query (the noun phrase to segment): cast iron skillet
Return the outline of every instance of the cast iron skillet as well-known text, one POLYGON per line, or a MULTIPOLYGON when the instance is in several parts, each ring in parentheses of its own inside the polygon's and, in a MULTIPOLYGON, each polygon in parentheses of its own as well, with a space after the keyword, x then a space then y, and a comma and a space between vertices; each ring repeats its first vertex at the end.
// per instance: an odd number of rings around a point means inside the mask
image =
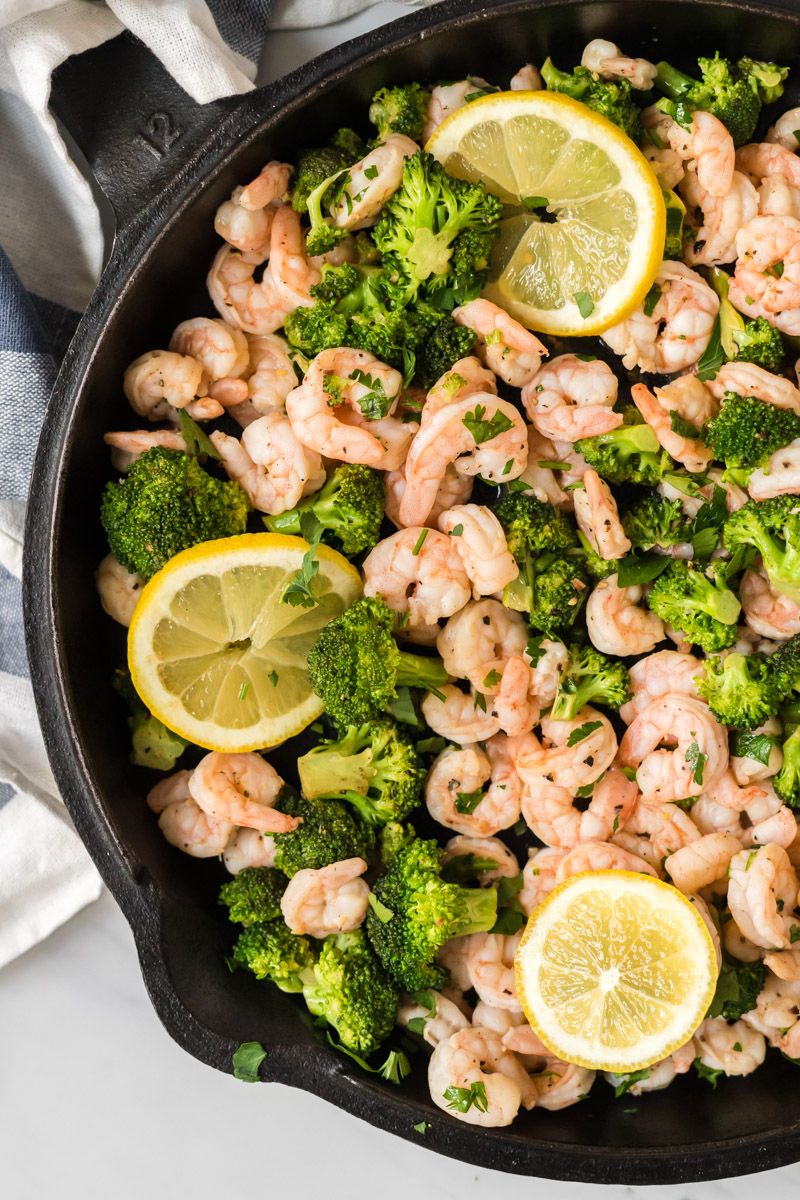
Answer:
MULTIPOLYGON (((232 1052, 242 1040, 260 1040, 269 1050, 261 1078, 305 1088, 379 1127, 456 1158, 510 1172, 602 1183, 662 1183, 717 1178, 774 1167, 800 1158, 799 1069, 772 1053, 769 1064, 746 1080, 722 1080, 717 1091, 689 1077, 637 1102, 612 1100, 610 1089, 599 1084, 587 1101, 559 1113, 524 1113, 510 1130, 478 1130, 456 1121, 430 1103, 422 1067, 400 1089, 369 1076, 319 1042, 296 1002, 241 973, 230 975, 222 962, 231 936, 216 904, 217 865, 190 860, 167 845, 142 799, 150 777, 129 765, 126 723, 109 689, 109 678, 122 653, 119 631, 100 612, 91 576, 105 549, 97 513, 100 490, 110 472, 102 432, 132 425, 120 385, 123 368, 146 349, 164 345, 178 320, 211 311, 203 280, 217 244, 211 221, 216 205, 271 157, 285 157, 344 123, 363 123, 366 102, 386 80, 459 78, 469 70, 503 82, 527 58, 539 63, 549 51, 560 65, 575 62, 589 37, 608 36, 633 52, 693 66, 686 53, 711 49, 798 64, 800 46, 799 5, 615 0, 597 4, 555 0, 447 0, 343 46, 248 98, 197 108, 133 39, 123 36, 61 69, 54 94, 55 110, 73 133, 114 210, 118 231, 105 272, 68 352, 51 401, 34 471, 26 541, 25 600, 32 677, 53 770, 76 826, 132 927, 151 1001, 170 1034, 197 1059, 230 1072, 232 1052), (431 1123, 424 1137, 412 1129, 421 1119, 431 1123)), ((796 83, 786 102, 797 103, 796 83)))

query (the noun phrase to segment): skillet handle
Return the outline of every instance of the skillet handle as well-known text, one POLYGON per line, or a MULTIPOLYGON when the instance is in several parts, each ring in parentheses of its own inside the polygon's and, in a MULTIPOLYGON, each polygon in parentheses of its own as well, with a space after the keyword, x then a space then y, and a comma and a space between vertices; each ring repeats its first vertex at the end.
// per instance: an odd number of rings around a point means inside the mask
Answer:
POLYGON ((211 132, 242 98, 235 96, 201 105, 185 93, 151 52, 130 33, 125 32, 106 43, 66 60, 53 74, 50 108, 76 143, 113 210, 117 233, 155 200, 162 187, 192 161, 211 132))

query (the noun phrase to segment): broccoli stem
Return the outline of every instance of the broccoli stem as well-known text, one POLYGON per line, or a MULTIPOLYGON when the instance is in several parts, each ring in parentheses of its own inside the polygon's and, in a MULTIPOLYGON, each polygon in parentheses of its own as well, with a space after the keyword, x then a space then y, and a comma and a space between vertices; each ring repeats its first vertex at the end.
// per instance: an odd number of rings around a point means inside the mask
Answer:
POLYGON ((405 686, 422 688, 428 690, 436 690, 446 684, 450 678, 439 658, 429 658, 398 650, 398 661, 396 677, 396 687, 405 686))
POLYGON ((682 98, 696 84, 696 80, 678 70, 665 61, 657 63, 656 87, 671 99, 676 101, 682 98))
POLYGON ((461 893, 464 905, 457 930, 453 932, 452 936, 463 936, 474 933, 487 931, 495 922, 497 911, 497 895, 494 888, 462 888, 461 893))

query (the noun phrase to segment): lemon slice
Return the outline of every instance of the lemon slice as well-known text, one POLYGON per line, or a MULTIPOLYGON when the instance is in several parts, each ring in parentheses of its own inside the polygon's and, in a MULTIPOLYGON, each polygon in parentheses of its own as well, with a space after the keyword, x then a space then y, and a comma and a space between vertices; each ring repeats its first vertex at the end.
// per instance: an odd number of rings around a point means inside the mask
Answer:
POLYGON ((202 543, 175 556, 146 585, 137 604, 129 630, 128 659, 134 686, 148 708, 170 729, 200 747, 227 752, 241 752, 275 745, 298 733, 324 709, 311 687, 306 670, 307 654, 323 626, 342 613, 362 593, 359 575, 343 556, 322 545, 316 549, 319 568, 310 585, 318 602, 308 608, 281 600, 288 584, 293 580, 310 545, 301 538, 263 532, 202 543))
POLYGON ((622 319, 642 302, 653 282, 664 253, 665 205, 655 174, 637 147, 618 127, 572 98, 555 92, 514 91, 488 95, 457 109, 437 129, 425 147, 454 175, 471 180, 480 179, 509 206, 493 256, 489 283, 482 293, 533 330, 556 335, 596 335, 622 319))
POLYGON ((624 871, 610 870, 578 874, 557 887, 532 914, 516 954, 516 985, 527 1019, 543 1042, 560 1058, 585 1067, 622 1074, 648 1067, 687 1042, 704 1017, 715 991, 718 972, 716 953, 709 931, 693 906, 676 888, 652 877, 624 871))

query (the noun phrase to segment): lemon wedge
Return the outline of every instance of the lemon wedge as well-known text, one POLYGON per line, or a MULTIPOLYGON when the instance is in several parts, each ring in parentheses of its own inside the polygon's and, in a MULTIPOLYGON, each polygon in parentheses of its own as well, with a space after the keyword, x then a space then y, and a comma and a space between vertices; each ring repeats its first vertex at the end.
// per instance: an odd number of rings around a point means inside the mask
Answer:
POLYGON ((674 887, 651 877, 625 871, 608 870, 575 875, 556 888, 532 913, 517 951, 515 965, 518 994, 528 1021, 545 1044, 560 1058, 585 1067, 621 1074, 646 1068, 685 1044, 702 1021, 714 994, 718 972, 716 953, 708 929, 692 904, 674 887))
POLYGON ((435 131, 426 147, 453 176, 482 181, 509 206, 493 255, 490 278, 483 294, 535 331, 564 336, 596 335, 618 322, 641 303, 653 283, 664 252, 665 204, 656 176, 638 148, 617 126, 573 99, 556 92, 511 91, 487 95, 456 110, 435 131))
POLYGON ((202 543, 175 556, 146 584, 134 612, 128 635, 128 660, 134 686, 147 707, 170 729, 200 747, 227 752, 241 752, 275 745, 300 732, 324 707, 311 688, 306 669, 307 654, 323 626, 342 613, 361 593, 360 576, 343 556, 323 545, 315 550, 318 567, 310 585, 315 601, 306 607, 283 600, 287 587, 295 580, 309 546, 302 538, 263 532, 202 543))

